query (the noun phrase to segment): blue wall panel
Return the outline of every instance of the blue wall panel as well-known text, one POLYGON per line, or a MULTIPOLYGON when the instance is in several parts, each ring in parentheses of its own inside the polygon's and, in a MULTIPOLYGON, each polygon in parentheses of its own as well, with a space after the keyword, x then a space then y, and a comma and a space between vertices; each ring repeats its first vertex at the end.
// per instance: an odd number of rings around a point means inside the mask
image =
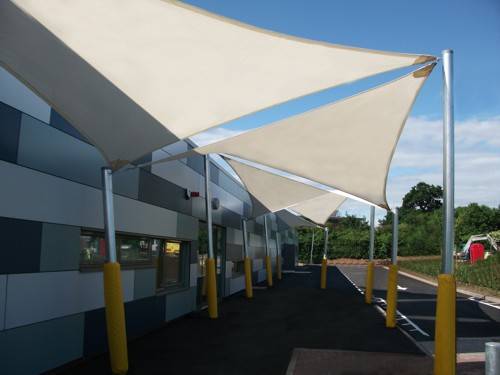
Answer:
POLYGON ((2 103, 0 103, 0 159, 13 163, 17 162, 17 158, 19 137, 21 116, 21 112, 13 108, 2 103))

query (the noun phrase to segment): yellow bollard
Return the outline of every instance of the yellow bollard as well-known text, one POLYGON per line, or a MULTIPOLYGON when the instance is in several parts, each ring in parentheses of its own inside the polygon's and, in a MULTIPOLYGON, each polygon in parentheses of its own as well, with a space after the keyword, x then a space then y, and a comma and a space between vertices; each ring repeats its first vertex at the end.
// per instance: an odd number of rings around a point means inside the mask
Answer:
POLYGON ((276 258, 277 277, 278 280, 280 280, 282 279, 281 264, 281 259, 280 255, 277 255, 276 258))
POLYGON ((109 345, 111 366, 113 374, 126 374, 128 370, 128 362, 127 343, 125 323, 125 318, 122 287, 121 282, 120 263, 105 263, 103 268, 104 288, 105 309, 108 341, 109 345))
POLYGON ((322 289, 326 289, 327 275, 327 259, 323 257, 321 266, 320 283, 320 288, 322 289))
POLYGON ((386 323, 386 327, 391 328, 396 328, 396 320, 397 298, 397 286, 398 266, 393 264, 389 266, 388 284, 387 288, 387 292, 386 323))
POLYGON ((365 301, 368 305, 372 303, 373 290, 374 274, 374 262, 370 261, 367 265, 366 281, 365 296, 365 301))
POLYGON ((269 287, 272 287, 273 285, 272 269, 271 260, 270 256, 266 256, 265 261, 266 261, 266 265, 267 281, 269 287))
POLYGON ((219 318, 218 317, 217 292, 216 273, 215 264, 215 260, 212 258, 208 258, 207 261, 207 295, 208 309, 209 317, 213 319, 219 318))
POLYGON ((249 299, 253 298, 252 276, 252 263, 250 258, 249 257, 245 257, 244 261, 245 281, 246 293, 246 297, 249 299))
POLYGON ((454 276, 449 274, 439 274, 438 279, 437 306, 436 312, 435 335, 435 348, 434 371, 434 375, 454 375, 456 372, 456 284, 454 276))

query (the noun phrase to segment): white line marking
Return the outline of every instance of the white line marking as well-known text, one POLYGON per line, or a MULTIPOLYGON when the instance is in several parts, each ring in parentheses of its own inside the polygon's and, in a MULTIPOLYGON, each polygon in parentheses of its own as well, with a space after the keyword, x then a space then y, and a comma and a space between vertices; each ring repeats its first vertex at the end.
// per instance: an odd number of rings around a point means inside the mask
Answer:
POLYGON ((397 285, 397 289, 400 290, 405 291, 409 288, 406 287, 403 287, 399 285, 397 285))
POLYGON ((500 310, 500 306, 495 305, 490 303, 479 300, 474 297, 471 297, 467 299, 473 301, 475 301, 474 302, 488 306, 493 308, 498 309, 500 310))
MULTIPOLYGON (((396 310, 396 315, 400 317, 398 320, 401 319, 405 320, 417 331, 423 335, 429 337, 429 334, 424 331, 417 325, 407 317, 404 315, 398 310, 396 310)), ((362 294, 364 294, 361 290, 338 266, 337 268, 346 279, 362 294)), ((382 298, 378 298, 377 302, 384 304, 382 305, 387 305, 386 301, 382 298)), ((385 316, 385 311, 384 314, 385 316)))

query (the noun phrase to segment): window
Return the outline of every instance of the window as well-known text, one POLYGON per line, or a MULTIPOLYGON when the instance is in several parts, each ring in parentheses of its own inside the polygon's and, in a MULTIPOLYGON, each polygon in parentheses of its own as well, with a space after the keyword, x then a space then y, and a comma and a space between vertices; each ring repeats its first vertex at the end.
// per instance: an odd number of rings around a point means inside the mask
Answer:
POLYGON ((151 244, 151 240, 147 238, 134 237, 130 236, 117 236, 117 246, 120 262, 124 264, 137 263, 148 264, 152 264, 151 244))
POLYGON ((85 266, 92 265, 99 265, 103 264, 106 258, 106 249, 104 235, 99 233, 82 233, 80 239, 80 261, 81 265, 85 266))
MULTIPOLYGON (((184 268, 188 267, 187 250, 187 244, 179 241, 122 234, 116 234, 117 258, 124 268, 139 267, 157 267, 157 288, 162 289, 183 286, 187 283, 188 271, 184 268)), ((93 269, 100 268, 105 261, 107 256, 104 233, 91 231, 82 231, 80 238, 81 247, 80 254, 80 264, 82 268, 88 268, 93 269)))
POLYGON ((159 254, 158 261, 158 288, 167 288, 182 284, 182 251, 181 253, 182 245, 180 242, 176 242, 165 240, 163 246, 162 250, 159 254))

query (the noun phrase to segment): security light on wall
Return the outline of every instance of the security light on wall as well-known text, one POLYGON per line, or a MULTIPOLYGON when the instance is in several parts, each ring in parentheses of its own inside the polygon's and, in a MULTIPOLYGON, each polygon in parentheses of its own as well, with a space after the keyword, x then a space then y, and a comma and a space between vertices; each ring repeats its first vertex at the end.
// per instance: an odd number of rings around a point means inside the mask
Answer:
POLYGON ((215 210, 219 209, 220 205, 220 200, 217 198, 213 198, 211 202, 212 202, 212 209, 215 210))

